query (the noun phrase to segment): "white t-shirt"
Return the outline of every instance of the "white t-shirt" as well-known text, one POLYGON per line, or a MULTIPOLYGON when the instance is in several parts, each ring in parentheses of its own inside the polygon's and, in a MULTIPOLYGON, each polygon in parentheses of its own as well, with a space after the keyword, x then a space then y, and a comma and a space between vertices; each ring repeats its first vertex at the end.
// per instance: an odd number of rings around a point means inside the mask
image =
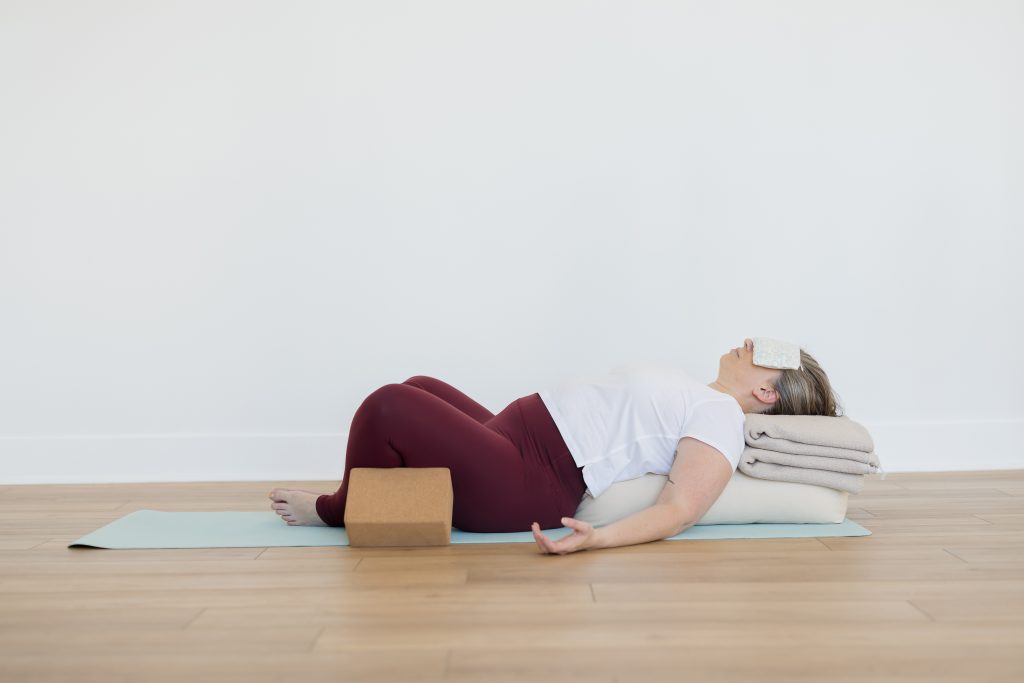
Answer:
POLYGON ((683 437, 693 437, 717 449, 735 470, 745 447, 743 430, 745 417, 739 404, 732 396, 710 388, 678 369, 647 364, 621 366, 601 376, 577 376, 538 393, 550 413, 578 467, 583 467, 583 477, 592 496, 597 497, 615 482, 637 478, 647 473, 669 474, 678 443, 683 437))

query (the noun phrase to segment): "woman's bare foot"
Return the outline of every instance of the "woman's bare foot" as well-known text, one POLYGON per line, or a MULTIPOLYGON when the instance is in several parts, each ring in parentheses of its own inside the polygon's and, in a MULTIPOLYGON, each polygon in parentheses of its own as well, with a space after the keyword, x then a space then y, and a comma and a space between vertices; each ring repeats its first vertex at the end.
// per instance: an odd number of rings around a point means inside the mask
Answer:
POLYGON ((318 497, 322 494, 305 490, 296 489, 274 488, 268 496, 272 501, 272 509, 291 525, 328 526, 321 519, 316 511, 315 504, 318 497))

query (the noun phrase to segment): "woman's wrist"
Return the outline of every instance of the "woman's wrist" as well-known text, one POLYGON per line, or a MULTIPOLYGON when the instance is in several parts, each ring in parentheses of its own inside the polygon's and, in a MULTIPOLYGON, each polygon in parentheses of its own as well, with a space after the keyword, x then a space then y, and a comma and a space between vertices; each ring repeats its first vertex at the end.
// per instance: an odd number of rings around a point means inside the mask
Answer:
POLYGON ((600 528, 595 527, 587 548, 610 548, 662 540, 680 533, 680 529, 676 522, 679 514, 673 507, 665 504, 656 504, 600 528))

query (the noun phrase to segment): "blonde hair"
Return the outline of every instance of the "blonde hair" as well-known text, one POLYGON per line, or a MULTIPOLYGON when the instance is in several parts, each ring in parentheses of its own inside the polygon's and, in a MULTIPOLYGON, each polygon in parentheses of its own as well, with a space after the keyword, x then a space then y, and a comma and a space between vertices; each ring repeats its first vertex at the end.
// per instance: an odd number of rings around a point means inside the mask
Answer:
POLYGON ((810 415, 839 416, 843 415, 843 410, 825 372, 814 358, 801 348, 801 368, 783 370, 774 387, 779 396, 778 400, 762 414, 768 415, 810 415))

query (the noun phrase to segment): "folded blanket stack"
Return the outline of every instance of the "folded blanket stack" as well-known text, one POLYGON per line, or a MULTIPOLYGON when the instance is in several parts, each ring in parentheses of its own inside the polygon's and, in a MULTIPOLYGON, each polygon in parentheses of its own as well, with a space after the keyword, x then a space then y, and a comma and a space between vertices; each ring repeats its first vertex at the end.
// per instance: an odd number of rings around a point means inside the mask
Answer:
POLYGON ((766 415, 751 413, 745 416, 745 441, 747 445, 741 457, 738 469, 749 476, 765 479, 820 485, 857 494, 863 489, 863 475, 880 471, 885 478, 870 435, 863 426, 845 416, 787 415, 766 415))

